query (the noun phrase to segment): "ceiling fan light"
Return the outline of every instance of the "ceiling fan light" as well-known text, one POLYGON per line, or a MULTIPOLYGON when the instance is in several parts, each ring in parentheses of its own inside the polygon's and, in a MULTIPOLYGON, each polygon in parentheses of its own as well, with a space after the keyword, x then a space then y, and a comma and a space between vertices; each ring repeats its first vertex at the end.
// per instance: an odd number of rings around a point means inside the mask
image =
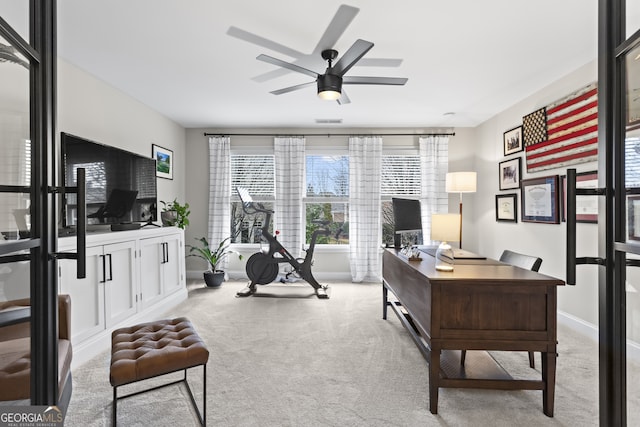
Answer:
POLYGON ((341 95, 342 77, 330 74, 325 74, 323 75, 319 75, 317 81, 318 95, 321 99, 326 100, 335 100, 340 99, 341 95))
POLYGON ((331 101, 339 99, 341 96, 341 92, 336 91, 332 90, 323 90, 325 91, 318 92, 318 97, 324 100, 328 100, 331 101))

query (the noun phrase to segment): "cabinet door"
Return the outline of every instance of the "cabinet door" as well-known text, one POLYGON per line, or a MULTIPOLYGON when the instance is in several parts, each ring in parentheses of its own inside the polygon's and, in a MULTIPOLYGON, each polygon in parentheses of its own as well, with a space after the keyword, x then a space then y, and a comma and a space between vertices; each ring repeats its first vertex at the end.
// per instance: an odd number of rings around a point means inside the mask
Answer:
POLYGON ((145 308, 157 302, 163 297, 163 292, 161 268, 161 264, 164 258, 163 238, 149 238, 140 240, 140 269, 139 276, 142 308, 145 308))
POLYGON ((166 236, 164 240, 165 250, 165 259, 162 265, 162 271, 164 290, 165 296, 182 288, 183 274, 181 270, 182 262, 184 258, 184 254, 182 249, 180 235, 174 235, 166 236))
POLYGON ((135 314, 137 310, 136 300, 135 241, 112 244, 104 246, 105 270, 105 281, 104 285, 105 293, 105 304, 106 326, 108 328, 117 323, 135 314))
POLYGON ((86 260, 86 278, 80 280, 76 276, 76 260, 59 260, 60 293, 69 294, 71 298, 71 325, 72 343, 78 343, 105 329, 104 293, 103 256, 103 246, 87 247, 86 260))

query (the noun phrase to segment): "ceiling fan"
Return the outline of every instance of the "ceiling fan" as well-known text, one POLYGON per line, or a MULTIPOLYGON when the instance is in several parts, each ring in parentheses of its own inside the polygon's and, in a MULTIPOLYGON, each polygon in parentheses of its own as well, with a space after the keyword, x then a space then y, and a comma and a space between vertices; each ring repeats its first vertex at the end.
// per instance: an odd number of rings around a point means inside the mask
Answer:
MULTIPOLYGON (((311 53, 304 53, 275 41, 267 39, 261 36, 233 26, 228 29, 227 34, 231 36, 287 56, 293 58, 293 63, 300 66, 308 68, 314 68, 322 63, 320 56, 322 51, 336 45, 336 44, 360 10, 355 7, 343 4, 339 7, 334 16, 311 53)), ((363 58, 358 65, 363 66, 390 67, 398 67, 402 63, 402 59, 387 58, 363 58)), ((291 71, 281 68, 253 77, 252 80, 259 82, 264 82, 285 75, 291 71)))
POLYGON ((407 82, 408 78, 386 77, 351 76, 344 76, 374 45, 372 42, 358 39, 337 62, 333 64, 339 53, 333 49, 326 49, 321 52, 321 57, 329 63, 323 75, 303 67, 263 54, 259 55, 256 59, 313 77, 314 81, 296 85, 273 91, 272 94, 279 95, 301 89, 317 83, 317 92, 319 97, 326 100, 335 100, 340 104, 351 103, 341 85, 345 84, 380 85, 403 85, 407 82))

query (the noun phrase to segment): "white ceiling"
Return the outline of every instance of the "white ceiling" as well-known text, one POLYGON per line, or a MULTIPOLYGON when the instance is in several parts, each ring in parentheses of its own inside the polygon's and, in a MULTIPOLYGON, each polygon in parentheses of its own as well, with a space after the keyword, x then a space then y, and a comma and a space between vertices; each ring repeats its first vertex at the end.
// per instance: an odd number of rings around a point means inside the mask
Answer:
MULTIPOLYGON (((597 58, 597 0, 398 0, 394 1, 338 0, 309 1, 293 0, 243 0, 225 1, 203 0, 58 0, 58 55, 186 127, 453 127, 476 126, 548 84, 597 58), (285 47, 306 55, 311 54, 342 3, 360 9, 333 47, 343 54, 358 37, 376 44, 364 58, 403 59, 398 67, 355 66, 346 75, 408 77, 406 86, 345 86, 352 103, 344 105, 318 99, 313 86, 276 97, 269 91, 313 80, 308 76, 290 71, 276 78, 257 80, 278 67, 254 59, 262 52, 289 62, 297 59, 285 52, 285 47), (260 46, 227 34, 231 26, 267 40, 260 46), (315 124, 317 120, 343 120, 340 125, 315 124)), ((322 73, 326 65, 318 54, 306 67, 322 73)))

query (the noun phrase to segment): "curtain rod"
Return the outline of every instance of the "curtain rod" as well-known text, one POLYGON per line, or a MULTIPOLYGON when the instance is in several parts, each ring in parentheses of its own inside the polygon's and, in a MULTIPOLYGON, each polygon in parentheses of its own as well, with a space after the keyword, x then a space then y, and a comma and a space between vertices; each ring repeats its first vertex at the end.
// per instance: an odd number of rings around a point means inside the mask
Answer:
POLYGON ((289 136, 293 135, 300 136, 325 136, 329 137, 336 136, 455 136, 455 132, 449 133, 378 133, 366 134, 350 133, 346 134, 338 133, 307 133, 297 134, 291 133, 289 134, 283 133, 274 134, 266 133, 209 133, 205 132, 203 136, 263 136, 270 137, 289 136))

